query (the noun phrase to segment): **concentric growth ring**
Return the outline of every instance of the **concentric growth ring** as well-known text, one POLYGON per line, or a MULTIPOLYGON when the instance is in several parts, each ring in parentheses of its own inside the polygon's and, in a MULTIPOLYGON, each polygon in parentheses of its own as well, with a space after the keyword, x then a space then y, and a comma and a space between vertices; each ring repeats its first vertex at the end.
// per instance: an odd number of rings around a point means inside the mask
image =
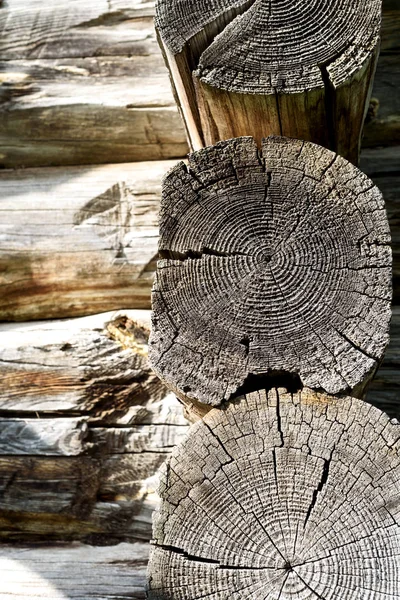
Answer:
POLYGON ((150 340, 150 356, 153 368, 181 396, 216 405, 230 398, 252 376, 284 371, 298 375, 304 385, 334 393, 359 388, 381 360, 388 341, 391 289, 391 259, 389 229, 381 195, 368 178, 343 159, 316 145, 275 137, 264 141, 261 161, 252 138, 241 138, 224 142, 191 155, 188 170, 182 162, 164 179, 161 213, 160 261, 153 293, 153 328, 150 340))
POLYGON ((362 0, 327 0, 311 0, 303 3, 296 0, 256 0, 243 15, 232 21, 202 54, 196 75, 204 82, 232 92, 265 94, 277 91, 293 93, 324 86, 322 68, 329 68, 333 85, 338 86, 355 73, 370 54, 371 48, 376 45, 379 35, 381 12, 381 0, 366 1, 362 0))
POLYGON ((229 405, 226 410, 211 410, 203 420, 194 425, 184 443, 175 449, 163 473, 160 488, 162 504, 154 520, 154 542, 149 571, 149 600, 244 600, 257 598, 267 600, 392 600, 400 595, 399 561, 400 557, 400 471, 399 450, 400 426, 378 410, 361 401, 348 397, 341 400, 305 389, 301 394, 290 395, 278 390, 250 394, 229 405))
POLYGON ((205 82, 226 90, 241 93, 271 93, 277 88, 287 93, 324 86, 319 68, 337 62, 337 69, 333 69, 333 83, 337 85, 357 70, 378 40, 381 20, 381 0, 309 0, 305 2, 297 0, 205 0, 194 2, 190 0, 157 0, 156 24, 163 40, 170 51, 177 55, 202 29, 206 32, 211 23, 221 23, 209 31, 209 42, 200 57, 197 76, 205 82), (213 37, 221 29, 220 35, 213 37))

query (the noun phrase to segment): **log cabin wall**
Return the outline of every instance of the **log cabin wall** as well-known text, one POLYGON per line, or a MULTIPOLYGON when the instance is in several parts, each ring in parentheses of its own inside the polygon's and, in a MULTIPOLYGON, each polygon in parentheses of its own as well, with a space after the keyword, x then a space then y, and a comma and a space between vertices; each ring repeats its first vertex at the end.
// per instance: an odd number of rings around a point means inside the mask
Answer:
MULTIPOLYGON (((46 5, 42 0, 27 4, 22 0, 4 0, 0 8, 0 166, 0 280, 2 292, 0 299, 1 396, 0 401, 0 540, 14 544, 0 546, 0 564, 4 577, 0 599, 30 598, 39 584, 43 598, 115 598, 115 583, 120 584, 120 598, 144 598, 145 566, 151 529, 151 514, 156 502, 154 477, 165 458, 186 430, 186 422, 177 403, 155 383, 144 391, 150 376, 144 358, 146 344, 143 336, 133 343, 141 358, 134 374, 126 369, 126 333, 118 334, 124 318, 144 325, 148 315, 126 312, 60 322, 47 320, 76 317, 119 309, 149 309, 157 246, 157 217, 161 176, 187 152, 185 132, 176 107, 152 25, 154 2, 113 0, 86 4, 76 1, 46 5), (96 371, 108 365, 101 387, 100 404, 96 406, 96 371), (124 408, 114 413, 116 386, 124 408), (67 582, 75 577, 80 591, 67 582), (77 565, 90 565, 82 571, 77 565)), ((382 45, 363 142, 361 167, 384 193, 391 227, 394 259, 394 308, 391 344, 367 398, 392 416, 399 416, 400 308, 400 240, 398 199, 400 144, 400 106, 397 91, 400 85, 399 48, 400 5, 397 0, 384 1, 382 45)))

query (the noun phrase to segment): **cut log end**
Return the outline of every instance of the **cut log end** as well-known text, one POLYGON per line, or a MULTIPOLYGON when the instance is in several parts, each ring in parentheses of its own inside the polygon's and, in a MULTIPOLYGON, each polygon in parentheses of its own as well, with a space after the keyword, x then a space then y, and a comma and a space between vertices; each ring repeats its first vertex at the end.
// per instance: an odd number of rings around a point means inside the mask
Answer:
POLYGON ((228 0, 196 2, 175 0, 158 0, 156 22, 161 42, 193 148, 199 149, 203 141, 207 144, 242 135, 253 135, 259 142, 264 135, 277 134, 309 140, 331 148, 356 164, 358 160, 361 131, 368 105, 379 47, 382 1, 378 0, 333 0, 329 4, 318 2, 280 2, 257 0, 228 0))
POLYGON ((380 32, 382 4, 381 0, 331 1, 329 7, 322 3, 275 2, 259 0, 210 0, 194 3, 190 0, 158 0, 156 7, 156 25, 167 48, 175 55, 183 51, 188 44, 193 59, 199 61, 197 76, 220 88, 241 93, 269 93, 274 90, 289 92, 297 92, 323 85, 321 70, 327 69, 337 85, 357 71, 364 58, 376 47, 380 32))
POLYGON ((349 392, 359 396, 382 359, 388 340, 391 291, 391 257, 389 228, 381 194, 368 178, 342 158, 316 145, 283 138, 272 137, 264 140, 261 157, 252 138, 230 140, 190 155, 188 168, 182 163, 170 172, 164 180, 160 224, 160 259, 153 294, 153 321, 149 355, 155 372, 183 398, 217 406, 236 395, 268 385, 264 379, 273 376, 272 385, 283 385, 295 391, 303 385, 335 394, 349 392))
POLYGON ((400 426, 378 410, 354 398, 339 399, 305 390, 300 394, 289 395, 279 389, 268 393, 258 392, 239 399, 225 410, 213 410, 191 429, 185 441, 175 449, 164 471, 160 489, 162 504, 153 521, 153 548, 150 562, 148 598, 152 600, 184 600, 206 597, 212 600, 223 599, 266 598, 276 600, 334 598, 390 600, 400 594, 398 563, 400 555, 400 469, 399 452, 400 426))

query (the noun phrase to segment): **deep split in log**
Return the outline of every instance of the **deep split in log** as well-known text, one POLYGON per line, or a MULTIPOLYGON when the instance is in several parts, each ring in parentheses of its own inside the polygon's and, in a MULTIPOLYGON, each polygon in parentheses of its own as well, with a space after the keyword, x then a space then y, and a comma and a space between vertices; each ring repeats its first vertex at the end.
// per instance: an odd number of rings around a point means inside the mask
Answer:
POLYGON ((267 0, 204 0, 200 3, 189 0, 158 0, 156 18, 159 40, 170 72, 177 101, 181 108, 193 150, 235 136, 252 135, 259 143, 265 135, 278 134, 312 141, 334 150, 354 163, 358 161, 361 132, 368 105, 378 55, 381 18, 381 0, 333 0, 328 3, 267 0))
POLYGON ((181 162, 164 178, 160 220, 160 260, 153 292, 153 325, 148 355, 156 372, 186 402, 219 405, 233 396, 267 385, 264 378, 272 376, 273 383, 297 389, 303 385, 335 394, 352 391, 352 395, 361 395, 383 356, 389 333, 391 286, 391 257, 389 228, 381 194, 368 178, 346 160, 314 144, 276 137, 263 140, 261 157, 252 138, 241 138, 220 143, 190 155, 188 168, 181 162))
POLYGON ((389 600, 400 596, 400 582, 398 568, 400 556, 400 425, 375 408, 353 398, 338 399, 304 389, 300 394, 286 394, 282 390, 262 391, 242 397, 223 410, 214 409, 192 428, 186 440, 175 449, 164 470, 160 488, 162 504, 154 519, 152 555, 150 561, 148 598, 152 600, 193 600, 206 597, 211 600, 255 598, 274 600, 302 599, 389 600))

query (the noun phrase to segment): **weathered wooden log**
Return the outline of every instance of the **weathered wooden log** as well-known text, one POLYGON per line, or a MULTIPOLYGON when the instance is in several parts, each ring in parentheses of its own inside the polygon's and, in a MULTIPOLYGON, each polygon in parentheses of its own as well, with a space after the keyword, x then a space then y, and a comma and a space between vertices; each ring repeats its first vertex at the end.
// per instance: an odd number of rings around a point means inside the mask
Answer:
POLYGON ((149 548, 148 543, 139 543, 131 544, 123 543, 110 547, 99 546, 95 547, 77 543, 69 544, 48 544, 31 546, 27 545, 0 546, 0 568, 2 575, 0 594, 0 600, 30 600, 39 597, 45 600, 87 600, 91 599, 102 600, 141 600, 145 598, 146 566, 149 548))
POLYGON ((262 158, 252 138, 240 138, 220 143, 190 155, 188 169, 182 162, 168 174, 164 181, 160 220, 160 261, 153 293, 153 323, 149 355, 155 372, 185 401, 218 405, 244 390, 257 389, 265 376, 283 376, 284 385, 297 389, 302 384, 334 394, 352 390, 353 395, 362 395, 368 382, 382 359, 389 337, 391 286, 391 263, 390 236, 382 195, 370 180, 355 167, 334 153, 311 143, 276 137, 263 140, 262 158))
POLYGON ((151 534, 151 515, 158 502, 155 490, 158 470, 175 444, 183 438, 187 427, 180 404, 151 371, 147 359, 149 311, 125 311, 72 320, 0 325, 0 540, 83 540, 107 543, 138 538, 148 540, 151 534))
POLYGON ((236 136, 251 135, 260 143, 264 136, 274 134, 309 140, 330 148, 357 164, 363 123, 368 106, 378 56, 382 0, 347 0, 333 0, 329 3, 278 2, 233 0, 196 2, 175 0, 158 0, 156 18, 159 37, 192 145, 194 149, 236 136))
POLYGON ((400 556, 400 424, 390 420, 385 414, 361 401, 348 397, 339 399, 305 389, 299 394, 286 394, 281 390, 261 391, 242 397, 222 411, 215 409, 192 428, 186 440, 176 448, 164 469, 160 489, 162 504, 154 519, 153 546, 149 568, 149 600, 185 600, 203 597, 214 599, 272 598, 281 600, 327 598, 390 600, 400 594, 398 563, 400 556))
POLYGON ((24 167, 87 164, 152 160, 185 156, 187 149, 184 128, 169 88, 168 77, 156 40, 153 24, 153 3, 131 0, 63 1, 49 4, 43 0, 27 3, 10 0, 0 6, 0 167, 24 167))
POLYGON ((99 426, 130 426, 162 423, 183 424, 182 415, 170 395, 169 410, 165 401, 168 391, 150 369, 147 358, 147 345, 150 321, 150 311, 125 311, 117 313, 106 313, 78 319, 15 324, 0 324, 0 414, 11 419, 22 414, 26 417, 71 417, 77 414, 88 417, 90 423, 99 426))
MULTIPOLYGON (((19 171, 0 171, 0 184, 2 191, 0 202, 0 280, 2 284, 0 298, 0 320, 41 319, 74 316, 126 306, 150 308, 150 292, 155 269, 158 241, 158 214, 161 176, 176 163, 171 161, 78 168, 27 169, 19 171), (85 205, 90 205, 87 213, 88 219, 79 226, 73 226, 74 214, 80 214, 85 205), (117 226, 118 222, 123 223, 128 206, 131 215, 125 219, 131 233, 117 236, 125 228, 117 226), (128 260, 117 258, 119 240, 128 260), (101 235, 104 229, 110 232, 109 237, 101 235), (101 199, 106 202, 103 211, 101 199), (89 209, 94 211, 89 219, 89 209), (110 234, 114 226, 115 235, 110 234)), ((400 154, 398 148, 364 150, 362 168, 378 184, 384 195, 392 232, 392 247, 394 263, 394 300, 400 300, 400 221, 398 217, 398 165, 400 154)))
MULTIPOLYGON (((186 155, 187 149, 183 125, 175 107, 168 80, 168 75, 156 42, 152 22, 153 2, 138 2, 134 0, 88 3, 76 2, 48 4, 41 0, 28 4, 19 0, 10 0, 0 8, 0 29, 2 34, 0 42, 0 126, 1 148, 0 165, 9 167, 66 164, 90 164, 96 162, 143 160, 186 155)), ((378 146, 400 143, 400 123, 398 99, 399 75, 398 62, 400 9, 384 1, 381 54, 378 65, 373 94, 379 101, 379 110, 365 127, 363 146, 378 146)))
POLYGON ((174 163, 170 161, 91 167, 29 169, 18 171, 4 171, 0 173, 0 184, 2 191, 0 202, 0 320, 25 320, 70 317, 123 308, 150 308, 150 293, 157 256, 160 179, 174 163))

